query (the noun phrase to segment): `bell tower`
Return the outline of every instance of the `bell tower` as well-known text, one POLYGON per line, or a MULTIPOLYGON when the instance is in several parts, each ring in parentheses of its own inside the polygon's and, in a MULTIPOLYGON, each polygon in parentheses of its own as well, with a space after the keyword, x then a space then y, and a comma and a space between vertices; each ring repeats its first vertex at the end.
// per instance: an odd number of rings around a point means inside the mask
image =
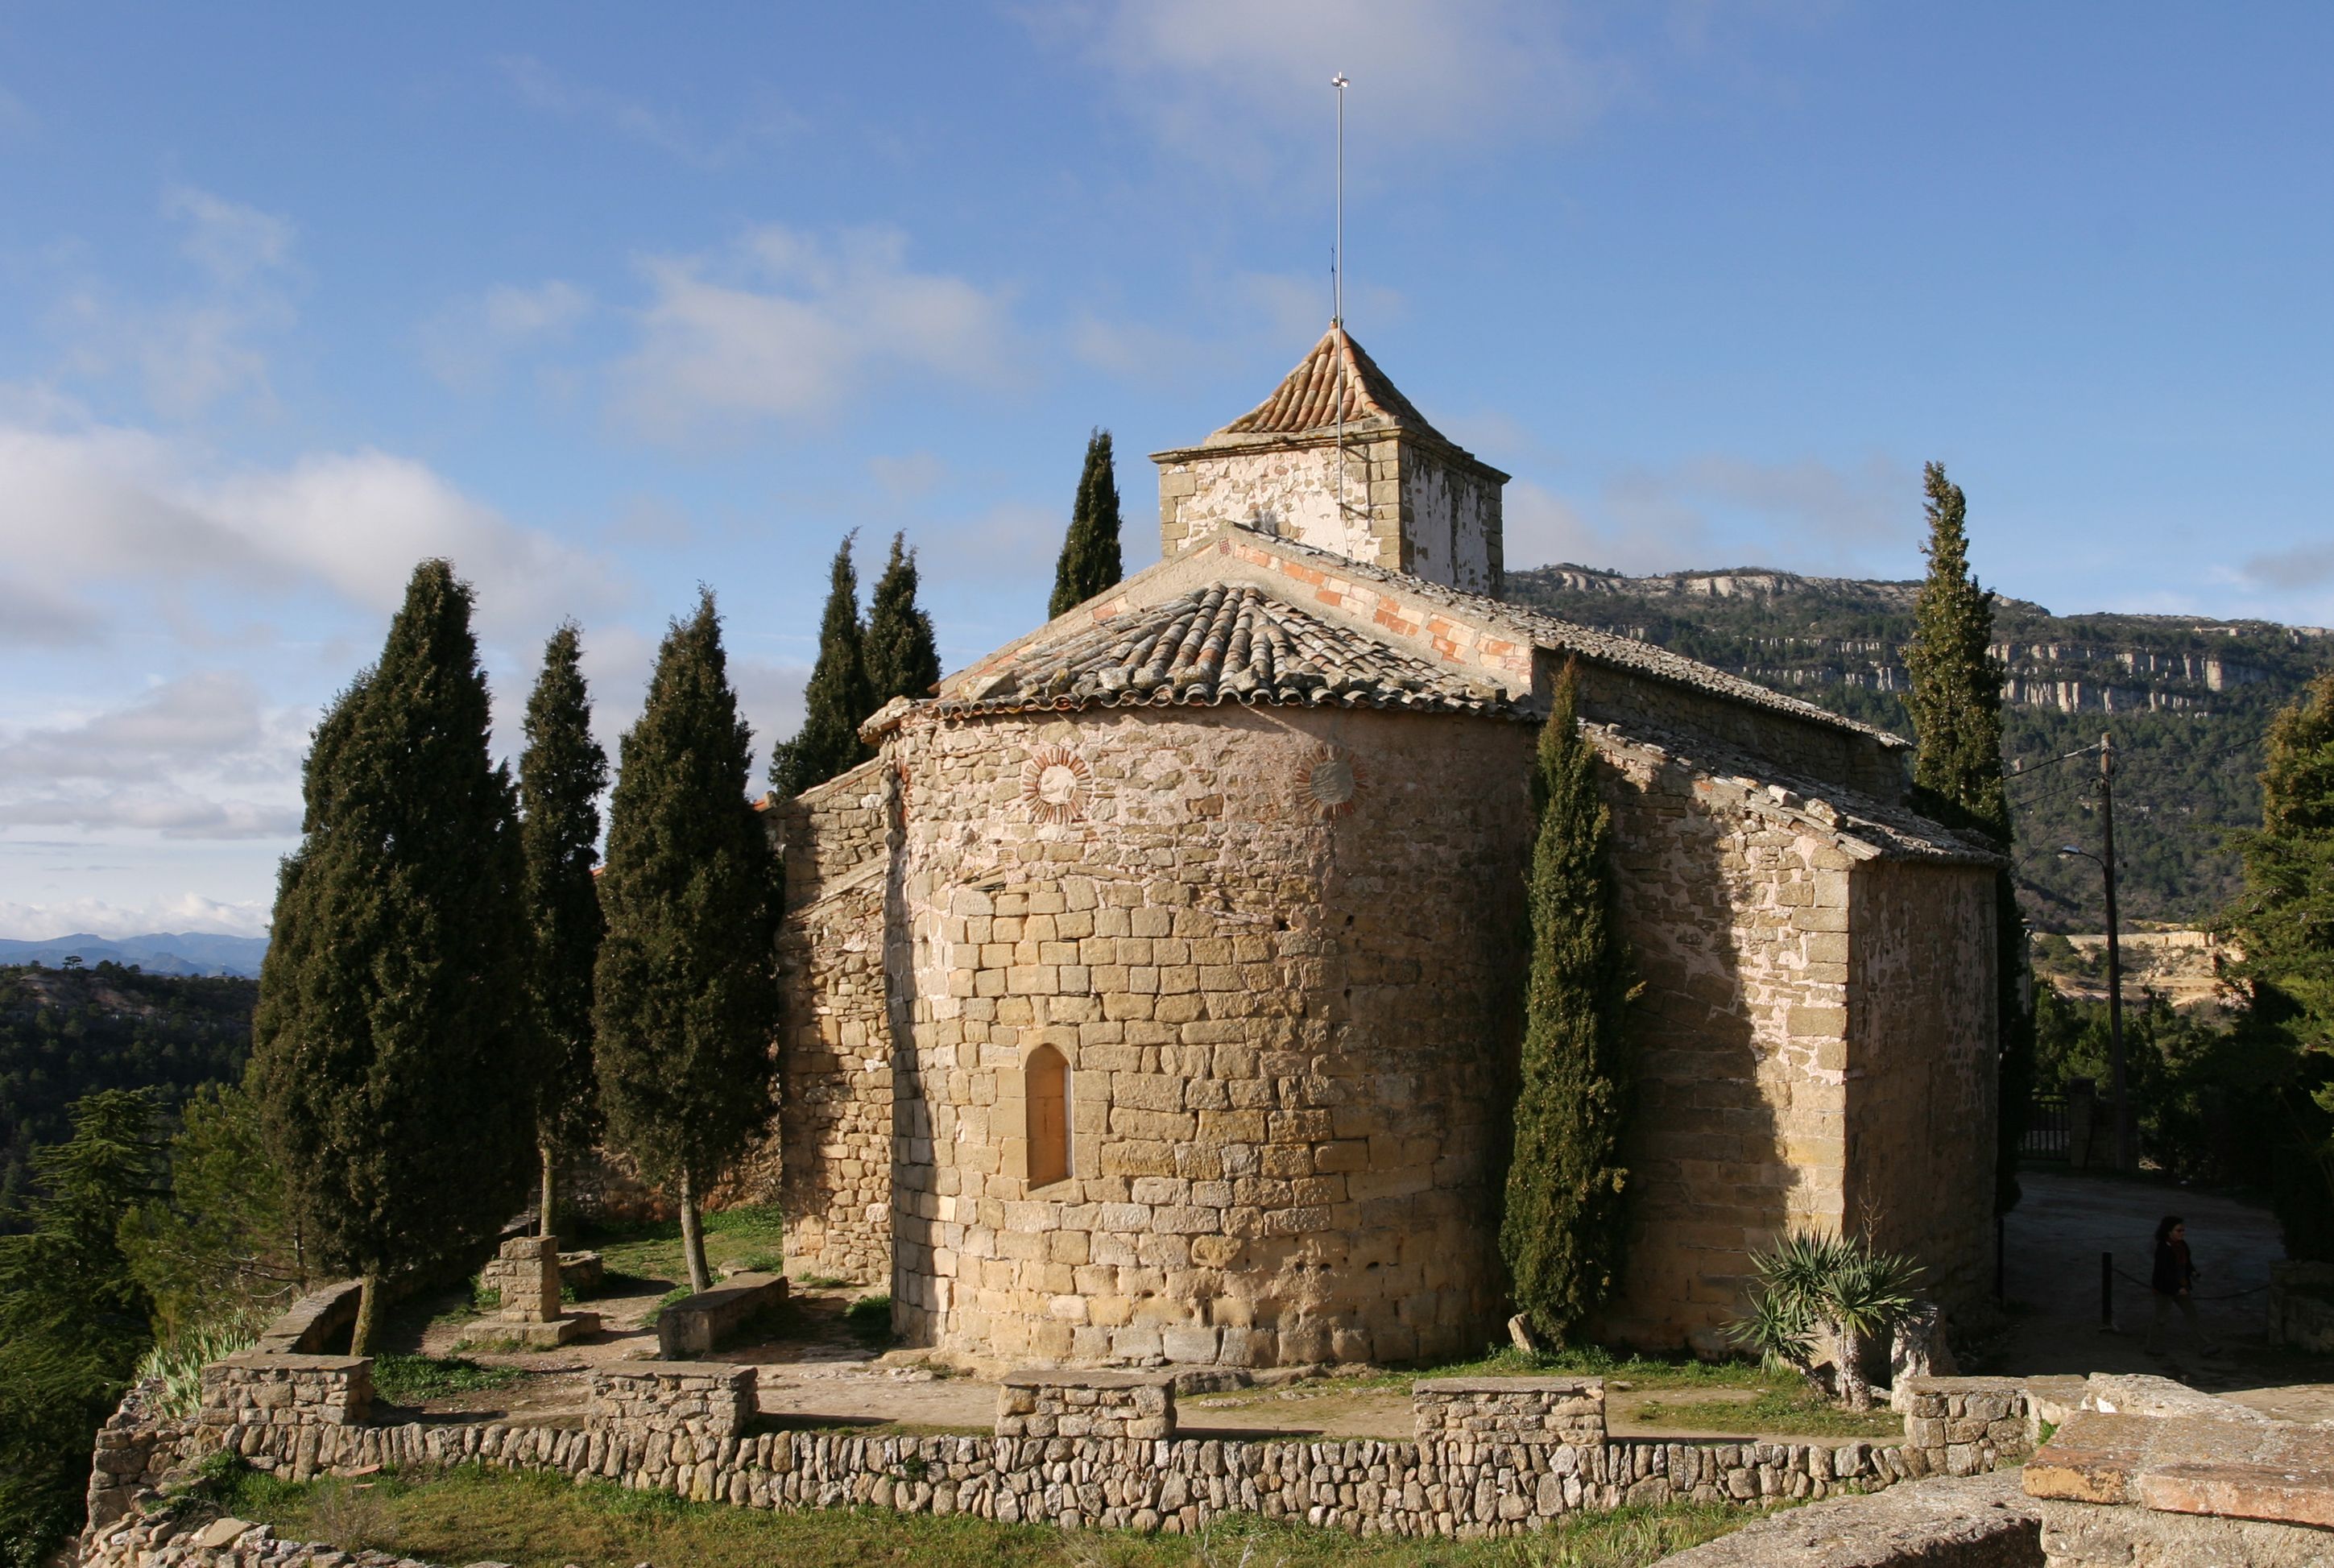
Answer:
POLYGON ((1160 469, 1162 555, 1168 557, 1223 524, 1236 524, 1466 592, 1498 597, 1503 585, 1502 489, 1509 476, 1482 462, 1433 428, 1340 324, 1334 324, 1268 399, 1196 446, 1152 454, 1160 469))

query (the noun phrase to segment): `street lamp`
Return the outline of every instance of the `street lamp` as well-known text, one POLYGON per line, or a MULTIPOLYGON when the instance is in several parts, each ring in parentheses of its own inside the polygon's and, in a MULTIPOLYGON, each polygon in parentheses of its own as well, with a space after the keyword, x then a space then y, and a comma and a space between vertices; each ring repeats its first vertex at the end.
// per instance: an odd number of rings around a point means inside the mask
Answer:
POLYGON ((2112 861, 2073 845, 2061 845, 2058 851, 2061 858, 2079 857, 2091 860, 2102 869, 2106 908, 2106 938, 2110 1044, 2110 1098, 2116 1128, 2116 1154, 2117 1169, 2128 1171, 2136 1168, 2127 1088, 2126 1052, 2122 1019, 2119 940, 2117 928, 2116 873, 2112 861))

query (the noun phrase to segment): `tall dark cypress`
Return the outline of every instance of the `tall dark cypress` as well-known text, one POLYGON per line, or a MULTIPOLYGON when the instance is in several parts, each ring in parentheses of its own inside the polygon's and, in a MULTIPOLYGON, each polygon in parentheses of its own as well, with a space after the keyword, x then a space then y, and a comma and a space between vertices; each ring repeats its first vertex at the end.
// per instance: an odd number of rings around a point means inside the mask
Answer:
POLYGON ((1070 522, 1057 562, 1056 583, 1049 601, 1048 617, 1056 617, 1117 583, 1123 576, 1120 505, 1114 476, 1111 434, 1097 428, 1090 437, 1070 522))
POLYGON ((805 692, 806 716, 796 736, 774 748, 768 778, 779 796, 788 798, 851 769, 873 754, 858 736, 858 728, 877 707, 868 677, 863 630, 859 618, 856 575, 851 553, 855 534, 846 534, 831 563, 830 589, 822 620, 818 656, 805 692))
MULTIPOLYGON (((1979 587, 1969 567, 1964 493, 1949 480, 1942 465, 1931 462, 1924 468, 1928 574, 1915 601, 1914 630, 1905 656, 1912 687, 1906 699, 1916 733, 1915 789, 1924 811, 1951 825, 1982 832, 2006 852, 2012 842, 2002 760, 2002 664, 1991 654, 1994 594, 1979 587)), ((1998 1086, 1996 1212, 2004 1214, 2018 1202, 2017 1157, 2030 1107, 2034 1038, 2032 1014, 2024 998, 2028 936, 2011 873, 2006 870, 1996 877, 1998 1086)))
POLYGON ((528 921, 526 1002, 534 1048, 533 1081, 536 1141, 541 1159, 540 1234, 555 1236, 556 1174, 561 1160, 589 1146, 600 1129, 599 1098, 593 1072, 593 974, 605 926, 593 875, 601 822, 597 799, 609 779, 606 755, 592 733, 589 692, 580 667, 580 633, 573 622, 561 625, 545 646, 543 667, 526 711, 526 746, 519 768, 525 901, 528 921))
POLYGON ((444 560, 417 567, 378 663, 350 686, 319 726, 306 765, 304 841, 284 863, 256 1012, 252 1073, 268 1136, 321 1261, 364 1280, 354 1350, 369 1350, 383 1279, 467 1256, 487 1244, 517 1203, 532 1160, 523 1005, 525 928, 519 833, 509 773, 489 760, 489 697, 470 625, 472 593, 444 560))
POLYGON ((608 923, 595 974, 596 1063, 611 1141, 678 1198, 691 1288, 709 1288, 698 1207, 701 1197, 766 1126, 772 1110, 773 1044, 780 1007, 775 957, 778 892, 775 856, 758 815, 747 799, 751 732, 738 714, 712 594, 706 591, 692 619, 674 623, 663 642, 641 718, 622 740, 600 891, 608 923))
POLYGON ((1596 755, 1577 723, 1577 673, 1567 666, 1540 737, 1533 784, 1538 824, 1528 874, 1530 948, 1519 1079, 1500 1240, 1518 1308, 1537 1333, 1558 1342, 1606 1298, 1620 1275, 1624 1241, 1623 1193, 1628 1172, 1619 1162, 1619 1143, 1629 1097, 1625 1015, 1631 992, 1628 955, 1617 922, 1610 862, 1611 813, 1596 790, 1596 755))
POLYGON ((918 605, 919 573, 914 552, 905 549, 902 533, 892 540, 888 563, 873 591, 864 645, 873 707, 879 708, 897 697, 928 697, 941 675, 931 618, 918 605))

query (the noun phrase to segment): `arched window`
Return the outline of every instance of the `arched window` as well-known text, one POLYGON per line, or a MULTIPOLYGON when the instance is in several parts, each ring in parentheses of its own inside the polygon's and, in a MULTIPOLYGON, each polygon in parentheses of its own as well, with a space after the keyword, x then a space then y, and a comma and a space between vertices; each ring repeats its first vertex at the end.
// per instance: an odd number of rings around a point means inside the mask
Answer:
POLYGON ((1031 1188, 1063 1180, 1070 1174, 1069 1101, 1069 1073, 1064 1057, 1051 1046, 1040 1045, 1029 1055, 1025 1071, 1028 1181, 1031 1188))

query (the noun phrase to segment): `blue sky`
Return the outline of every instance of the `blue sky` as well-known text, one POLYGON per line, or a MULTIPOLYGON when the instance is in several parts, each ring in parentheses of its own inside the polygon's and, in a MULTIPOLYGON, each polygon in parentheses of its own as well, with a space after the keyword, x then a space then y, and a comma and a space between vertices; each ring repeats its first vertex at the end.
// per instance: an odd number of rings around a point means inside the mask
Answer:
POLYGON ((760 749, 794 726, 831 549, 856 527, 863 557, 907 529, 951 664, 1037 622, 1088 427, 1116 432, 1132 565, 1156 558, 1151 450, 1197 438, 1259 399, 1326 323, 1335 70, 1350 75, 1349 325, 1442 428, 1509 471, 1508 559, 1650 570, 1753 564, 1857 575, 1917 574, 1919 463, 1940 457, 1970 493, 1974 560, 1987 582, 2066 611, 2112 607, 2334 623, 2334 534, 2325 502, 2329 403, 2334 12, 2317 6, 1397 4, 1390 0, 1034 0, 903 6, 140 7, 19 4, 0 10, 0 935, 260 928, 297 813, 297 764, 319 705, 370 657, 414 560, 442 552, 477 584, 486 654, 507 719, 556 620, 580 620, 609 737, 631 721, 664 620, 714 586, 760 749))

